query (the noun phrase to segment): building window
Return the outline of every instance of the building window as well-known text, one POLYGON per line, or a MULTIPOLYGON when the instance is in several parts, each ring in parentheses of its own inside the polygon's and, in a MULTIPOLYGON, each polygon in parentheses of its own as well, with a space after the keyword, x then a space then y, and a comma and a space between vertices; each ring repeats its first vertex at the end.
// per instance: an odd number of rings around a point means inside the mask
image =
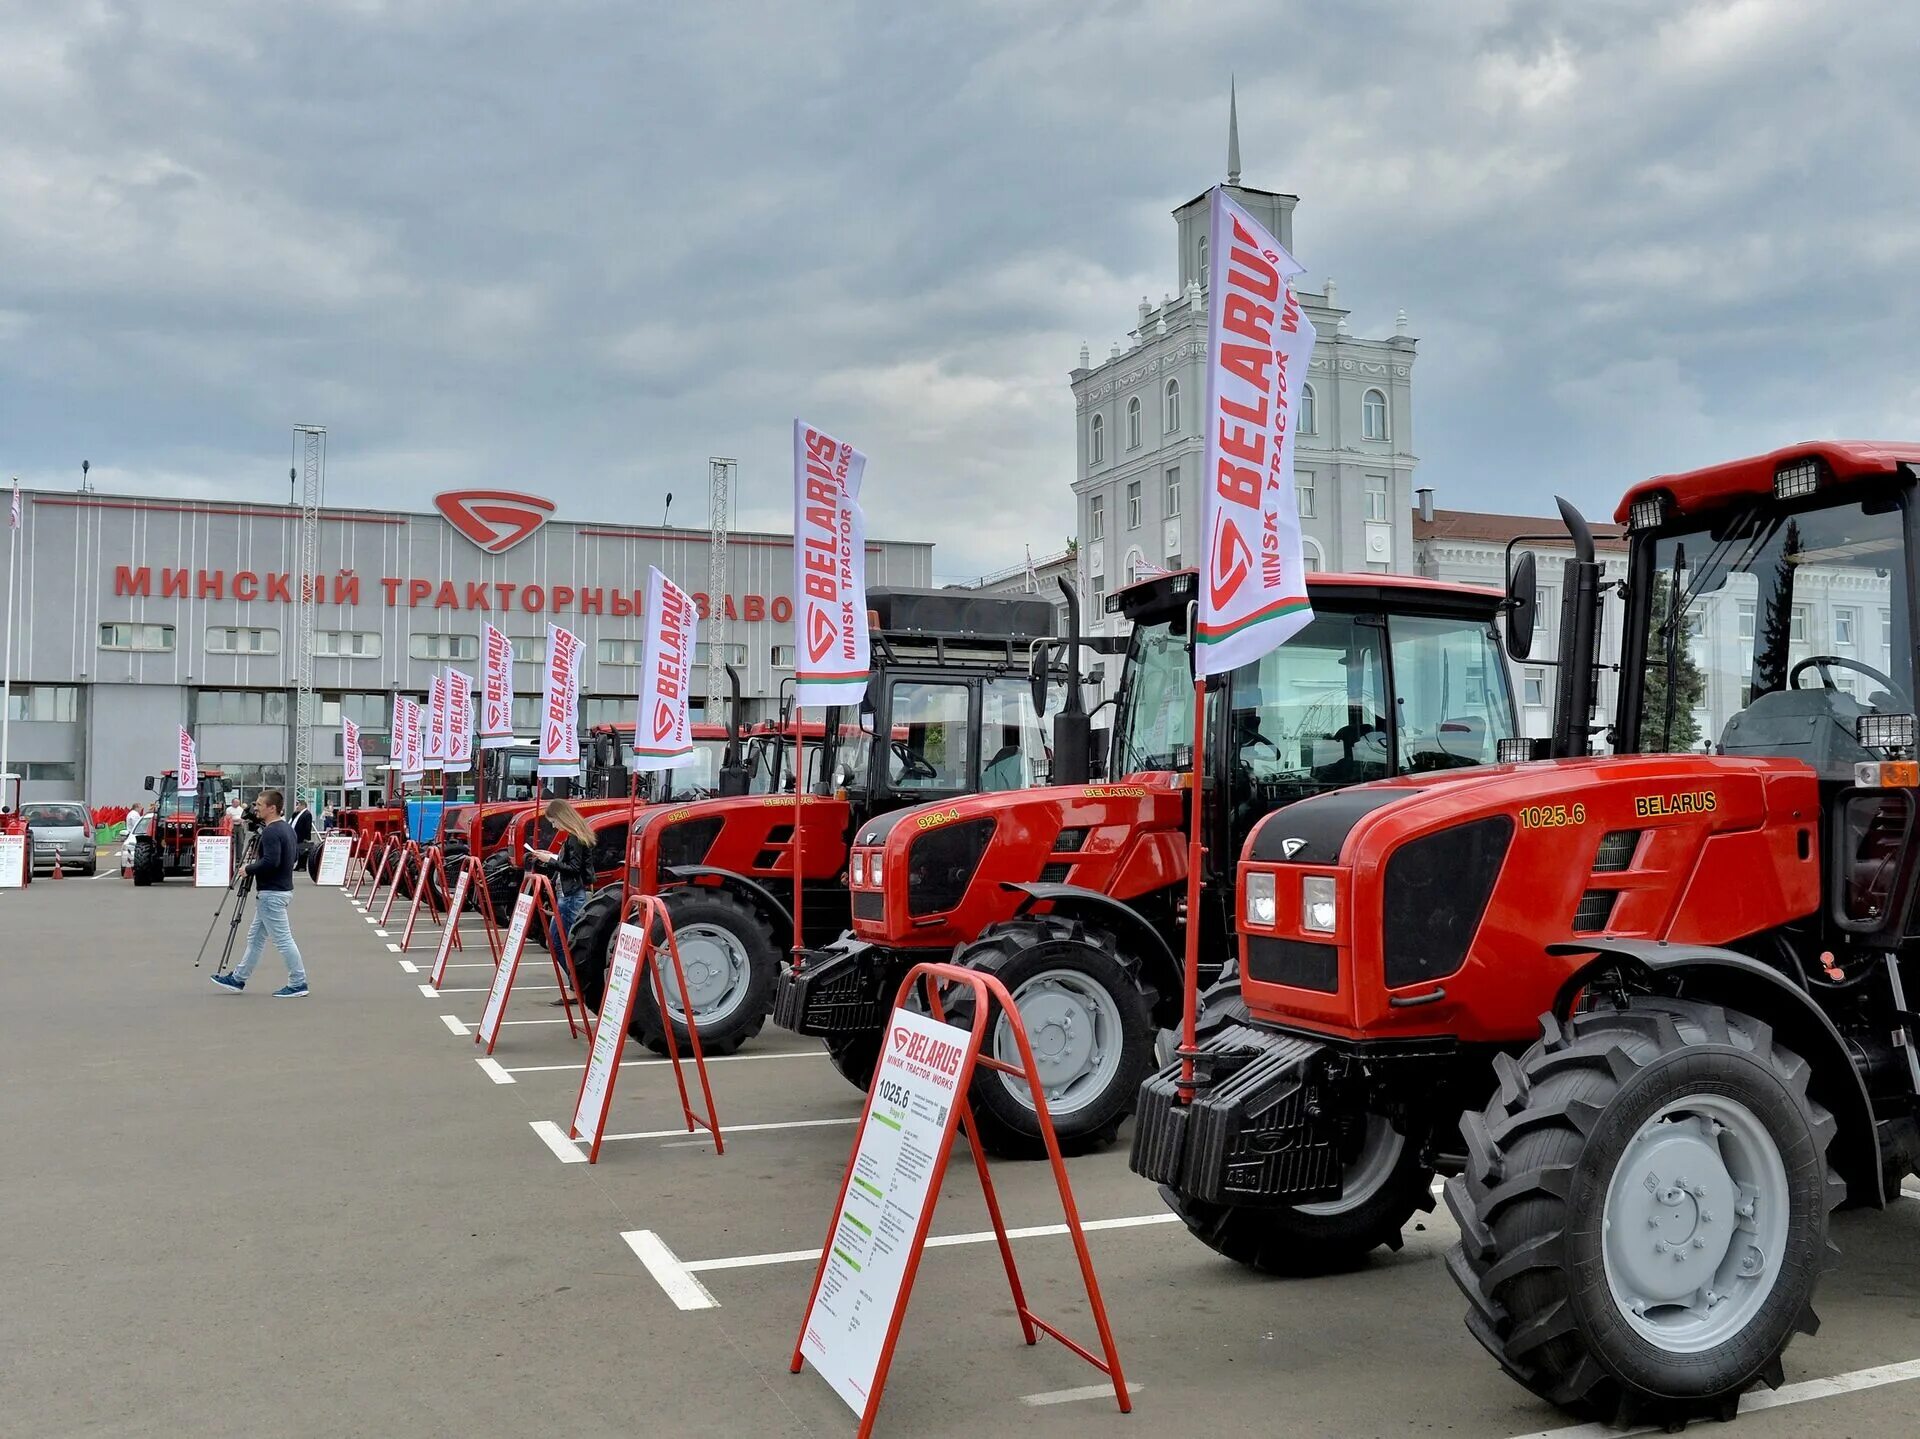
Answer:
POLYGON ((1095 601, 1094 612, 1097 615, 1104 612, 1104 598, 1107 588, 1105 572, 1091 576, 1091 589, 1095 601))
POLYGON ((1523 703, 1528 706, 1539 707, 1545 705, 1545 673, 1543 669, 1531 668, 1524 671, 1523 684, 1523 703))
POLYGON ((214 627, 206 631, 206 649, 208 653, 275 655, 279 652, 279 633, 277 629, 241 627, 214 627))
POLYGON ((1164 417, 1164 430, 1169 433, 1177 432, 1180 428, 1180 387, 1177 379, 1169 379, 1165 386, 1164 417))
POLYGON ((642 663, 645 640, 601 639, 598 643, 598 657, 600 663, 612 665, 631 666, 642 663))
POLYGON ((546 657, 545 638, 541 637, 510 637, 510 643, 512 658, 515 662, 536 663, 544 663, 546 657))
POLYGON ((1377 573, 1388 573, 1390 570, 1390 565, 1384 562, 1374 561, 1369 561, 1366 565, 1367 571, 1377 573))
POLYGON ((1852 647, 1855 642, 1856 611, 1850 607, 1836 607, 1833 613, 1834 642, 1836 646, 1852 647))
POLYGON ((100 649, 150 652, 172 652, 175 647, 175 629, 171 625, 141 624, 113 622, 100 624, 98 631, 100 649))
POLYGON ((536 732, 540 729, 544 699, 541 695, 514 695, 511 707, 511 725, 514 731, 521 733, 536 732))
POLYGON ((289 717, 289 698, 285 691, 235 690, 197 690, 192 693, 190 707, 191 725, 286 725, 289 717))
POLYGON ((1369 389, 1364 394, 1362 404, 1363 439, 1383 441, 1389 439, 1387 401, 1383 392, 1377 389, 1369 389))
POLYGON ((773 668, 790 670, 795 667, 795 647, 791 645, 774 645, 771 652, 771 664, 773 668))
POLYGON ((1790 619, 1790 643, 1803 644, 1807 641, 1809 612, 1807 605, 1794 605, 1791 610, 1790 619))
POLYGON ((1102 415, 1094 414, 1089 423, 1089 462, 1093 466, 1104 462, 1104 420, 1102 415))
POLYGON ((1299 414, 1296 433, 1302 435, 1313 435, 1317 433, 1317 408, 1314 387, 1309 383, 1304 383, 1301 388, 1299 403, 1299 414))
POLYGON ((1137 551, 1130 551, 1127 556, 1125 564, 1125 583, 1130 586, 1138 582, 1140 558, 1137 551))
POLYGON ((382 637, 378 632, 316 630, 314 654, 318 657, 354 657, 377 658, 383 654, 382 637))
POLYGON ((319 711, 316 723, 325 728, 338 728, 343 720, 352 720, 363 733, 387 733, 390 720, 389 699, 384 693, 334 693, 318 694, 319 711))
POLYGON ((1094 496, 1089 499, 1088 525, 1089 542, 1098 542, 1104 539, 1104 496, 1094 496))
POLYGON ((1138 529, 1142 521, 1141 485, 1138 480, 1127 483, 1126 489, 1127 525, 1128 530, 1138 529))
POLYGON ((1127 444, 1129 449, 1138 448, 1141 443, 1141 406, 1138 397, 1129 399, 1126 410, 1127 422, 1127 444))
MULTIPOLYGON (((722 646, 722 662, 737 665, 745 665, 747 661, 747 646, 743 643, 730 643, 722 646)), ((694 665, 695 669, 705 669, 710 663, 710 653, 711 647, 707 641, 700 641, 695 644, 694 665)))
POLYGON ((1184 567, 1182 553, 1177 549, 1170 552, 1166 558, 1166 562, 1168 570, 1177 570, 1184 567))
POLYGON ((1366 518, 1371 521, 1386 521, 1388 517, 1388 503, 1387 480, 1385 476, 1369 475, 1366 479, 1365 500, 1366 504, 1366 518))
POLYGON ((1549 617, 1552 607, 1555 590, 1540 587, 1534 617, 1534 633, 1538 636, 1544 636, 1547 630, 1549 617))
POLYGON ((1739 640, 1751 642, 1754 637, 1755 627, 1755 611, 1753 601, 1741 601, 1738 605, 1738 627, 1737 632, 1739 640))
POLYGON ((582 728, 588 730, 601 725, 630 725, 634 719, 635 700, 627 697, 592 696, 583 698, 580 703, 580 724, 582 728))
POLYGON ((6 717, 12 721, 33 722, 73 722, 78 720, 78 688, 73 686, 15 684, 8 691, 6 717))
POLYGON ((22 765, 24 781, 61 782, 72 783, 77 781, 77 763, 70 761, 65 762, 29 761, 22 765))
POLYGON ((1302 517, 1309 518, 1314 517, 1316 496, 1315 485, 1315 474, 1311 471, 1296 471, 1296 489, 1298 514, 1302 517))
POLYGON ((1199 263, 1198 267, 1200 284, 1204 288, 1209 284, 1209 238, 1204 234, 1199 239, 1198 254, 1199 263))
POLYGON ((1304 570, 1308 573, 1318 573, 1323 567, 1323 556, 1318 544, 1312 539, 1302 536, 1302 558, 1304 570))
POLYGON ((1165 470, 1165 485, 1164 516, 1169 519, 1177 517, 1181 514, 1180 495, 1180 473, 1178 465, 1165 470))
MULTIPOLYGON (((478 653, 477 637, 469 634, 426 634, 416 633, 409 637, 409 653, 411 658, 418 660, 464 661, 475 659, 478 653)), ((514 642, 517 651, 519 641, 514 642)))

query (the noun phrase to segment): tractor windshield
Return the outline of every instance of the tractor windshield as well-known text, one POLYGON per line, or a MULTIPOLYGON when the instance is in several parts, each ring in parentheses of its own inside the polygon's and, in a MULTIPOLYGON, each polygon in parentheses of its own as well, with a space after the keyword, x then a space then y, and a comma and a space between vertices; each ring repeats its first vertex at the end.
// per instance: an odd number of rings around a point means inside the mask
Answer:
POLYGON ((1765 696, 1796 690, 1823 690, 1836 717, 1850 729, 1852 715, 1914 710, 1903 510, 1897 498, 1885 497, 1790 511, 1771 501, 1740 507, 1696 528, 1668 530, 1652 540, 1653 575, 1646 603, 1646 658, 1635 747, 1642 752, 1697 751, 1723 741, 1729 722, 1765 696))
POLYGON ((1117 775, 1190 768, 1193 730, 1193 680, 1184 615, 1175 621, 1137 625, 1131 634, 1126 662, 1126 680, 1118 722, 1117 775))

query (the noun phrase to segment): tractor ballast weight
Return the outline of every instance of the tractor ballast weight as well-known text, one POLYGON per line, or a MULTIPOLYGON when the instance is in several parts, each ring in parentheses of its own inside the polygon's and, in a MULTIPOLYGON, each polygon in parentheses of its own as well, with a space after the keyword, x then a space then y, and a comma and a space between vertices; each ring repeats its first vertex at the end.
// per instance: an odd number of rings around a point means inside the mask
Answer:
MULTIPOLYGON (((1203 1028, 1191 1104, 1168 1066, 1143 1084, 1131 1161, 1204 1244, 1250 1267, 1287 1274, 1351 1265, 1399 1237, 1438 1169, 1462 1236, 1447 1264, 1468 1301, 1467 1327, 1514 1378, 1553 1403, 1612 1421, 1677 1426, 1696 1416, 1729 1417, 1752 1384, 1779 1384, 1787 1342, 1814 1327, 1813 1290, 1833 1259, 1827 1212, 1838 1203, 1883 1204, 1920 1160, 1920 1061, 1915 1054, 1913 907, 1920 882, 1920 779, 1914 701, 1920 445, 1808 444, 1634 487, 1617 511, 1626 528, 1625 624, 1610 756, 1588 754, 1595 598, 1572 571, 1552 758, 1463 775, 1409 776, 1307 800, 1260 823, 1240 856, 1237 1013, 1203 1028), (1878 606, 1885 648, 1864 659, 1860 619, 1878 606)), ((1564 504, 1579 566, 1592 564, 1592 538, 1564 504)))

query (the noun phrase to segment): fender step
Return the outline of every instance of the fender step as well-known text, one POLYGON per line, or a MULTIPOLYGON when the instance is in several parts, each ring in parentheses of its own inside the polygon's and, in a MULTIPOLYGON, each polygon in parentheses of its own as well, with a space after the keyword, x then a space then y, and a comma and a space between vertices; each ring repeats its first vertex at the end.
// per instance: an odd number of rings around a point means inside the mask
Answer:
POLYGON ((1338 1119, 1311 1102, 1325 1046, 1318 1042, 1244 1025, 1230 1025, 1205 1041, 1195 1062, 1198 1093, 1189 1106, 1178 1102, 1180 1062, 1172 1062, 1144 1081, 1138 1099, 1130 1164, 1136 1173, 1200 1202, 1247 1206, 1281 1206, 1332 1199, 1340 1196, 1343 1170, 1338 1119))

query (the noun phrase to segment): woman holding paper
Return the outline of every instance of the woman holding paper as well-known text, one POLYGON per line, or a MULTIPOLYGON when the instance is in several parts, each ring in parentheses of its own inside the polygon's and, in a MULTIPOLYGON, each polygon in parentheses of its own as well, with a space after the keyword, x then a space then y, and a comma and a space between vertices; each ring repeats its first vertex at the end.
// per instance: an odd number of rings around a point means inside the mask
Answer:
MULTIPOLYGON (((553 828, 555 839, 561 841, 557 850, 527 849, 528 858, 551 870, 554 878, 563 930, 569 937, 590 894, 595 874, 592 854, 595 842, 593 831, 578 810, 567 801, 555 798, 549 801, 543 811, 544 817, 553 828)), ((549 926, 548 948, 558 954, 558 943, 549 926)))

